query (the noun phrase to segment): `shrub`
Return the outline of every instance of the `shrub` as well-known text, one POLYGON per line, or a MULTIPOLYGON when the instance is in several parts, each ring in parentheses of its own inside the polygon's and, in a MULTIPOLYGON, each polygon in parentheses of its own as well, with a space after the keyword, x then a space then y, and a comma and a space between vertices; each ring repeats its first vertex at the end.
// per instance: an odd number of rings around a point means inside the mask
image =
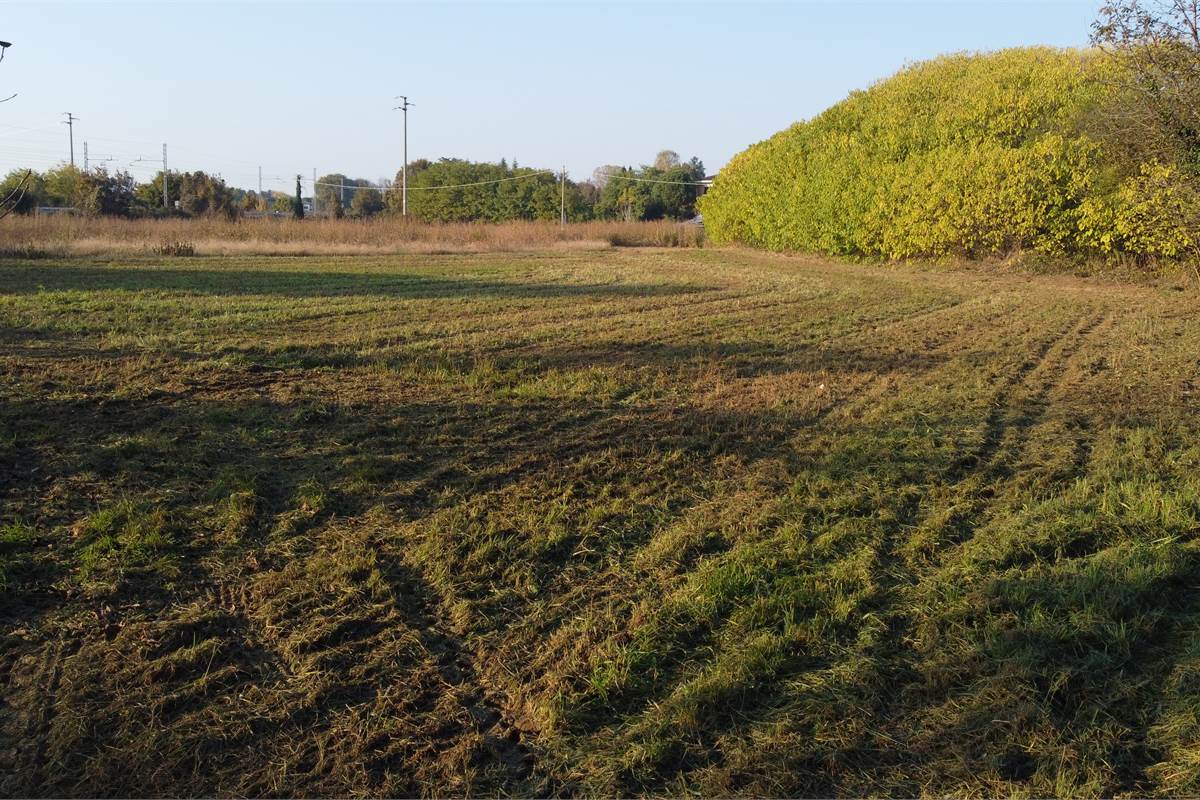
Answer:
POLYGON ((152 248, 155 255, 174 257, 190 257, 195 255, 195 247, 191 242, 183 241, 166 241, 152 248))
POLYGON ((1195 252, 1197 242, 1186 221, 1196 207, 1197 197, 1192 187, 1182 179, 1174 167, 1154 162, 1141 166, 1138 174, 1125 179, 1112 195, 1087 199, 1081 209, 1081 231, 1091 246, 1105 253, 1126 252, 1144 256, 1172 258, 1195 252))
POLYGON ((714 243, 738 242, 770 249, 814 250, 838 255, 895 258, 954 255, 977 257, 1027 249, 1055 255, 1121 252, 1138 256, 1178 256, 1193 246, 1184 209, 1194 195, 1179 172, 1161 164, 1142 165, 1134 175, 1121 175, 1107 127, 1097 123, 1110 96, 1112 63, 1093 53, 1031 47, 981 55, 956 54, 909 67, 865 91, 855 93, 809 122, 799 123, 735 156, 700 202, 708 233, 714 243))

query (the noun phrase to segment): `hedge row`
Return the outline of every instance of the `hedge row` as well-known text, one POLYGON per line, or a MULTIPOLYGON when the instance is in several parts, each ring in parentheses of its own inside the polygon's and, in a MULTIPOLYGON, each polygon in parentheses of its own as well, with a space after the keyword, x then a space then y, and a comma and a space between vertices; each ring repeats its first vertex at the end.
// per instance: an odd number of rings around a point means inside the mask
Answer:
POLYGON ((811 121, 796 124, 734 157, 699 204, 710 239, 716 243, 737 242, 775 250, 810 250, 842 255, 894 258, 954 255, 973 257, 1030 249, 1052 254, 1111 253, 1172 257, 1191 251, 1195 244, 1180 212, 1194 202, 1191 187, 1174 166, 1155 162, 1119 168, 1094 130, 1113 82, 1110 62, 1091 52, 1030 47, 980 55, 951 55, 909 67, 865 91, 857 92, 811 121))

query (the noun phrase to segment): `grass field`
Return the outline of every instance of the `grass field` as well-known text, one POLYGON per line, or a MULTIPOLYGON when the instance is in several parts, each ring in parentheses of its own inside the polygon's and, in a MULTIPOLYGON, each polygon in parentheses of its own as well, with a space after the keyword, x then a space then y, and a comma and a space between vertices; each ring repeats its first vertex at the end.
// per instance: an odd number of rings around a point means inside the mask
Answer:
POLYGON ((612 249, 593 252, 332 258, 47 259, 0 262, 0 686, 0 794, 547 795, 1196 795, 1200 790, 1200 307, 1196 292, 982 272, 861 266, 737 251, 612 249))

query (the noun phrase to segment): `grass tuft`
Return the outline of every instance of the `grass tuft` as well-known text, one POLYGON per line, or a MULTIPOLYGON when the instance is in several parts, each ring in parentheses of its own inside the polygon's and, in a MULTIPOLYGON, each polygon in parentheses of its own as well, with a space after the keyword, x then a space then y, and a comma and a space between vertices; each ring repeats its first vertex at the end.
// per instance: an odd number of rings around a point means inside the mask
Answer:
POLYGON ((174 544, 166 511, 126 497, 95 512, 80 522, 73 531, 77 539, 79 580, 92 593, 116 592, 126 581, 140 577, 170 580, 180 574, 178 563, 172 552, 174 544))

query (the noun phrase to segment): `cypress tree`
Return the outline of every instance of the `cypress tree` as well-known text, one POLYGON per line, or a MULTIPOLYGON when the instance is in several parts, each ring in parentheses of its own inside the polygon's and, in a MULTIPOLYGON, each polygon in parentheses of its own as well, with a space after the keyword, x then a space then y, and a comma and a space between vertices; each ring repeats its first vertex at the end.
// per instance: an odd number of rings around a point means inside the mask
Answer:
POLYGON ((297 176, 295 197, 293 205, 293 214, 296 219, 304 219, 304 209, 303 205, 300 178, 297 176))

